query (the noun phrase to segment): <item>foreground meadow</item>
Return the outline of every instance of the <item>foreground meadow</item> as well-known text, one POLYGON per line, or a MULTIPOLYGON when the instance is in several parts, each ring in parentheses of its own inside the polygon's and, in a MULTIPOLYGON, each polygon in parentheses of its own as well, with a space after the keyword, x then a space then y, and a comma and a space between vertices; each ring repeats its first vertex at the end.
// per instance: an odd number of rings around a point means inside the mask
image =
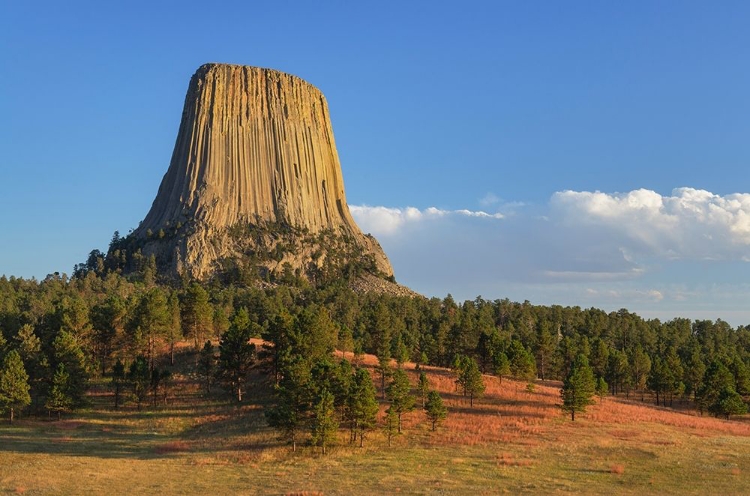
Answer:
MULTIPOLYGON (((406 416, 404 434, 395 438, 391 447, 380 427, 369 435, 362 449, 348 444, 348 431, 340 430, 338 444, 325 457, 307 446, 293 453, 267 425, 262 411, 269 400, 268 386, 258 379, 247 403, 239 407, 220 397, 206 398, 192 379, 178 374, 167 404, 138 411, 133 404, 114 411, 105 383, 91 393, 92 408, 64 417, 62 421, 22 419, 12 425, 0 424, 0 492, 38 494, 106 493, 217 494, 270 494, 436 493, 469 494, 574 492, 578 493, 743 494, 750 485, 750 426, 744 420, 728 421, 660 408, 632 399, 604 398, 573 423, 559 410, 559 385, 538 382, 531 393, 522 382, 485 376, 486 394, 470 408, 468 399, 456 393, 452 373, 445 369, 426 367, 432 387, 440 392, 449 409, 448 419, 433 433, 419 408, 406 416)), ((417 372, 407 363, 412 384, 416 384, 417 372)), ((371 367, 376 360, 367 356, 364 363, 371 367)), ((381 418, 387 405, 381 404, 381 418)))

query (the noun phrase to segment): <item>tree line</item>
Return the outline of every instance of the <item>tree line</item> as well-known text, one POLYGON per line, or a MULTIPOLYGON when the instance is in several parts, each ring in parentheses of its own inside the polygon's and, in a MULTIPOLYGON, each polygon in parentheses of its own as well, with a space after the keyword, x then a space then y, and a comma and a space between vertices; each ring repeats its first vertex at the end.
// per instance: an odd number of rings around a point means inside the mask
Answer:
MULTIPOLYGON (((242 359, 229 356, 230 343, 247 343, 247 337, 261 337, 276 346, 252 352, 269 364, 280 404, 296 404, 307 419, 317 410, 329 411, 330 396, 340 414, 347 400, 330 374, 338 365, 312 350, 337 348, 354 356, 369 352, 379 357, 378 376, 382 395, 394 377, 385 368, 392 361, 451 367, 458 371, 476 367, 478 372, 523 379, 566 380, 583 355, 596 386, 605 383, 610 393, 670 406, 691 404, 702 412, 724 416, 742 413, 750 393, 750 327, 732 327, 722 320, 644 319, 624 309, 609 313, 593 308, 550 306, 478 298, 459 303, 450 296, 430 299, 354 293, 342 282, 319 287, 302 284, 258 287, 182 281, 160 284, 148 263, 142 271, 125 276, 117 273, 80 269, 74 277, 54 274, 42 280, 0 277, 0 407, 9 415, 54 413, 82 406, 90 378, 111 377, 133 389, 135 383, 154 399, 168 384, 176 344, 188 339, 198 351, 210 339, 227 349, 223 360, 241 365, 242 359), (308 380, 319 373, 324 389, 308 380), (319 334, 309 331, 313 326, 327 329, 319 334)), ((214 380, 241 400, 246 372, 225 364, 204 376, 207 389, 214 380)), ((464 377, 460 388, 474 399, 470 378, 464 377)), ((346 420, 352 425, 366 425, 364 420, 346 420)), ((209 367, 207 350, 201 367, 209 367)), ((356 378, 355 366, 345 381, 356 378)), ((394 412, 397 427, 399 406, 394 412)))

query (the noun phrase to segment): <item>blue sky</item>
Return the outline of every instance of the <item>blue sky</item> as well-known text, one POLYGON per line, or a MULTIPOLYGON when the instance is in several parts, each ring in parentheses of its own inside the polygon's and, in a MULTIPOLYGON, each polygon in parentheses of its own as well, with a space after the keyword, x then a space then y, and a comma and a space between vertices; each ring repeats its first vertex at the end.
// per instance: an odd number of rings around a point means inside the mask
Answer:
POLYGON ((40 278, 54 271, 68 272, 94 248, 105 249, 114 230, 125 233, 145 216, 169 162, 189 78, 198 66, 211 61, 271 67, 298 75, 320 88, 328 99, 349 202, 361 228, 376 235, 392 260, 399 281, 430 296, 503 298, 616 310, 624 307, 648 317, 722 318, 736 325, 750 323, 750 63, 750 5, 745 2, 378 2, 364 7, 357 2, 233 2, 128 2, 119 7, 95 2, 28 2, 5 2, 0 8, 0 135, 2 191, 0 198, 0 274, 40 278))

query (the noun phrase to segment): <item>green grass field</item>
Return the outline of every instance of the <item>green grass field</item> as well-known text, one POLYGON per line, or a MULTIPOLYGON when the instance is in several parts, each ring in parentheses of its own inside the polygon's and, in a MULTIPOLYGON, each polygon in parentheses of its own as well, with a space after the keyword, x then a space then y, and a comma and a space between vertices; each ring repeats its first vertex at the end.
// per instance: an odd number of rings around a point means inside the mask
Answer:
POLYGON ((38 494, 366 494, 371 493, 443 494, 550 493, 555 492, 637 494, 746 494, 750 487, 750 426, 744 420, 726 421, 683 413, 617 398, 608 398, 572 423, 557 407, 558 391, 554 384, 539 384, 531 394, 522 383, 486 377, 487 395, 471 408, 465 399, 455 394, 448 370, 430 368, 430 381, 442 394, 449 408, 449 419, 433 434, 422 412, 409 413, 405 431, 389 448, 383 432, 372 432, 363 449, 346 444, 348 433, 342 429, 338 445, 325 457, 307 446, 293 453, 265 423, 263 409, 268 393, 250 394, 251 403, 235 407, 226 399, 203 399, 194 383, 184 378, 174 386, 169 405, 137 411, 132 404, 115 412, 104 390, 92 396, 92 408, 64 417, 62 421, 35 419, 0 424, 0 492, 38 494))

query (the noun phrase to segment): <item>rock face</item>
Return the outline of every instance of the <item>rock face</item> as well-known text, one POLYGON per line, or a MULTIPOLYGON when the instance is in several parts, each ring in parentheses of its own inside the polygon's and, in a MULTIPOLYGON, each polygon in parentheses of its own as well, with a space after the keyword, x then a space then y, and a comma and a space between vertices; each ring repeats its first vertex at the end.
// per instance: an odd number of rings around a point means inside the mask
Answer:
POLYGON ((297 77, 270 69, 224 64, 207 64, 200 67, 190 80, 178 135, 170 165, 151 208, 141 225, 132 234, 144 256, 154 255, 162 267, 179 274, 204 279, 214 274, 231 259, 252 258, 252 262, 271 272, 279 272, 283 268, 304 274, 325 264, 332 237, 352 248, 351 252, 371 259, 373 272, 385 278, 394 275, 390 263, 375 239, 362 233, 351 217, 346 201, 341 169, 336 149, 326 100, 318 89, 297 77), (261 256, 264 250, 273 250, 273 257, 261 256))

